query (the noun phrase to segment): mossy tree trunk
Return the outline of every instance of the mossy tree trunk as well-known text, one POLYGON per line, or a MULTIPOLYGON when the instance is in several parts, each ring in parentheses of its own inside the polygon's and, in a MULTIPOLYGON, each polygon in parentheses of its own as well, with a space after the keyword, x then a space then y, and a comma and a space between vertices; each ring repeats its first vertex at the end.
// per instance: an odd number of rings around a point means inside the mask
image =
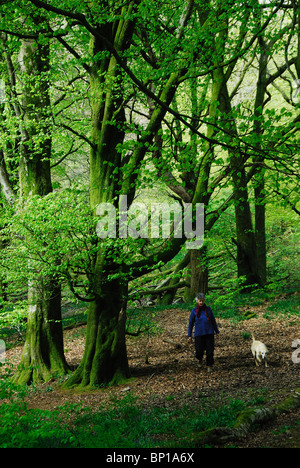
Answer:
MULTIPOLYGON (((117 147, 123 144, 124 134, 125 114, 123 102, 122 71, 113 55, 107 52, 107 45, 101 40, 101 36, 110 37, 116 50, 120 53, 124 52, 130 45, 133 31, 133 22, 129 18, 135 5, 133 1, 120 10, 120 18, 114 22, 102 24, 96 28, 100 36, 91 35, 90 42, 90 54, 95 58, 89 71, 91 87, 90 96, 92 111, 92 127, 91 131, 92 145, 90 156, 90 203, 92 211, 96 212, 97 207, 101 202, 118 204, 119 174, 115 169, 122 167, 121 155, 117 147)), ((93 387, 114 382, 129 376, 125 338, 127 286, 118 278, 111 280, 107 279, 110 268, 104 240, 98 239, 97 244, 98 248, 95 258, 92 287, 94 298, 89 305, 85 349, 81 363, 74 373, 66 383, 68 387, 76 385, 93 387)))
MULTIPOLYGON (((190 265, 188 282, 190 282, 190 287, 185 289, 185 299, 188 303, 193 301, 197 293, 201 292, 206 294, 208 291, 208 267, 205 260, 207 250, 206 246, 202 246, 200 250, 190 250, 190 265)), ((207 208, 211 194, 209 187, 209 181, 212 164, 214 160, 214 150, 210 143, 207 140, 205 147, 204 155, 200 164, 201 169, 199 172, 193 198, 193 204, 198 203, 203 203, 207 208)), ((214 137, 215 131, 215 125, 217 117, 220 95, 223 85, 222 74, 220 77, 220 70, 217 66, 212 73, 212 91, 209 108, 209 121, 212 123, 207 125, 207 138, 210 139, 214 137)), ((208 227, 205 222, 205 231, 208 227)))
MULTIPOLYGON (((27 210, 26 203, 33 195, 44 196, 52 191, 50 167, 51 149, 51 136, 49 132, 49 126, 48 115, 50 107, 49 88, 49 42, 32 40, 23 40, 19 58, 23 84, 22 97, 22 103, 23 117, 21 125, 21 130, 23 137, 19 170, 20 180, 21 209, 27 210)), ((18 371, 14 376, 14 380, 19 383, 26 384, 49 380, 54 375, 65 375, 68 369, 63 350, 63 336, 61 314, 61 288, 55 278, 43 277, 38 275, 28 283, 28 317, 25 343, 18 371)))
POLYGON ((34 281, 31 281, 28 286, 28 299, 29 303, 26 334, 25 342, 20 364, 19 369, 12 379, 19 384, 25 384, 43 382, 47 381, 53 377, 65 375, 68 369, 64 356, 63 347, 63 335, 61 317, 61 291, 60 286, 53 281, 43 278, 38 278, 34 281))
POLYGON ((226 427, 215 427, 202 432, 195 432, 192 437, 182 439, 181 444, 187 443, 192 444, 193 447, 202 447, 208 444, 219 446, 245 437, 249 437, 252 431, 262 425, 274 420, 279 416, 293 411, 300 407, 300 389, 296 389, 291 396, 287 397, 284 401, 270 407, 256 408, 249 408, 238 413, 236 420, 232 428, 226 427))
MULTIPOLYGON (((130 154, 123 158, 119 149, 124 139, 125 115, 125 92, 123 88, 123 72, 114 55, 107 50, 107 44, 102 40, 103 36, 110 37, 115 50, 122 55, 131 45, 134 26, 134 12, 137 2, 133 1, 120 10, 119 18, 114 22, 97 26, 98 34, 90 36, 90 54, 95 57, 90 72, 92 116, 92 147, 90 155, 90 208, 95 212, 99 203, 111 203, 118 207, 120 196, 126 195, 129 206, 134 197, 140 168, 150 142, 154 139, 167 110, 156 104, 144 134, 140 135, 138 143, 130 154)), ((119 252, 115 251, 113 247, 107 247, 105 240, 97 239, 98 248, 95 257, 92 286, 94 297, 89 306, 84 356, 78 368, 66 383, 66 387, 79 386, 97 386, 104 384, 115 383, 129 376, 125 338, 126 305, 127 297, 127 283, 130 278, 122 273, 122 263, 119 252), (118 277, 114 276, 117 263, 118 277), (114 277, 110 280, 110 275, 114 277)), ((159 97, 163 103, 170 104, 182 77, 186 72, 186 68, 170 74, 160 92, 159 97)))
MULTIPOLYGON (((234 69, 235 61, 225 71, 223 65, 219 65, 224 61, 224 55, 225 45, 228 38, 228 25, 225 19, 223 28, 216 37, 215 42, 215 68, 213 74, 213 88, 210 113, 214 117, 212 126, 208 128, 208 133, 214 134, 215 130, 214 125, 215 122, 224 127, 227 135, 231 136, 231 143, 228 149, 230 163, 229 164, 233 189, 233 197, 235 208, 236 230, 237 260, 238 277, 245 277, 246 281, 246 285, 252 285, 260 282, 257 267, 257 260, 255 236, 251 215, 250 206, 248 196, 248 180, 246 175, 244 158, 240 147, 238 131, 232 109, 231 100, 228 91, 227 83, 234 69), (222 111, 223 115, 218 121, 216 115, 222 111)), ((209 200, 209 189, 207 189, 207 182, 203 178, 201 189, 197 193, 206 193, 209 200)), ((245 35, 246 29, 240 28, 239 41, 242 45, 245 35)), ((206 159, 208 168, 211 157, 207 151, 206 159)), ((245 16, 245 26, 247 20, 245 16)))
POLYGON ((254 159, 254 164, 256 164, 254 182, 255 210, 255 234, 257 253, 257 263, 258 273, 261 285, 265 285, 267 280, 267 263, 266 240, 266 203, 265 180, 264 158, 260 143, 261 137, 264 132, 263 114, 263 110, 265 103, 265 97, 267 89, 267 76, 268 54, 266 42, 264 37, 262 34, 259 39, 260 48, 259 65, 259 72, 256 90, 256 95, 254 107, 255 111, 254 132, 257 136, 257 143, 256 145, 258 153, 254 159))
POLYGON ((103 384, 115 384, 129 377, 129 370, 127 358, 125 335, 126 313, 126 286, 122 285, 118 279, 110 282, 103 282, 101 285, 101 291, 94 301, 90 303, 87 322, 86 341, 84 355, 79 366, 67 382, 67 386, 97 387, 103 384))

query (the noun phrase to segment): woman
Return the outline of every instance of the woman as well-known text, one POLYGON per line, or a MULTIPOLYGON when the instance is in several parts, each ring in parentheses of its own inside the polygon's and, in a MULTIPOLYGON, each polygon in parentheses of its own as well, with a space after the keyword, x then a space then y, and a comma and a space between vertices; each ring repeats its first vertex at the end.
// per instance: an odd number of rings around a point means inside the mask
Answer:
POLYGON ((195 326, 194 338, 195 336, 195 341, 196 359, 198 359, 200 364, 201 364, 205 350, 206 352, 206 363, 208 368, 208 372, 212 372, 212 367, 214 363, 214 335, 219 333, 218 327, 211 308, 205 304, 205 294, 199 293, 196 297, 196 307, 192 310, 189 321, 188 333, 189 341, 192 342, 192 331, 195 326))

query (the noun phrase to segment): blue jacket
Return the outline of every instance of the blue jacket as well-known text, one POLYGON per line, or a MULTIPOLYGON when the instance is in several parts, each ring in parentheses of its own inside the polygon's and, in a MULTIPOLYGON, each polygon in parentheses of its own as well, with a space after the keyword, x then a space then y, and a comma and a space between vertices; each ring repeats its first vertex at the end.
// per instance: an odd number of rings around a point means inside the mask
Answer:
POLYGON ((191 337, 193 328, 195 326, 194 337, 203 335, 219 333, 218 327, 214 316, 211 308, 205 305, 201 310, 199 319, 196 315, 196 307, 192 310, 189 321, 188 336, 191 337))

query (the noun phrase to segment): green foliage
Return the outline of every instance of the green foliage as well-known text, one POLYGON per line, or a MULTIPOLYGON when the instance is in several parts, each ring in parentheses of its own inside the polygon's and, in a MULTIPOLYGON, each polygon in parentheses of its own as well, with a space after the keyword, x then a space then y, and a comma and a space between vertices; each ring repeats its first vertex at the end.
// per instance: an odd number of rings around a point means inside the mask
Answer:
POLYGON ((293 296, 284 297, 280 297, 267 307, 267 309, 264 315, 265 318, 275 318, 279 316, 283 316, 287 317, 291 316, 300 319, 300 304, 298 295, 294 294, 293 296))
POLYGON ((268 272, 270 280, 276 285, 279 293, 288 292, 289 289, 298 288, 299 284, 299 267, 296 260, 299 250, 299 237, 298 218, 297 214, 288 209, 283 200, 282 206, 277 204, 272 206, 268 212, 267 221, 267 235, 268 267, 268 272))
POLYGON ((201 410, 187 406, 176 409, 160 407, 143 408, 135 403, 135 398, 130 395, 119 401, 114 401, 110 407, 102 407, 96 412, 91 412, 87 407, 84 411, 81 405, 71 405, 67 404, 52 411, 29 409, 23 399, 17 398, 17 389, 2 383, 0 389, 2 398, 10 398, 15 395, 10 404, 2 403, 0 407, 1 426, 0 431, 0 448, 136 448, 181 446, 180 440, 187 438, 195 432, 199 432, 218 425, 232 426, 238 412, 246 406, 242 401, 232 400, 222 406, 211 409, 201 410), (72 422, 67 424, 71 416, 72 422))
POLYGON ((127 310, 127 314, 126 331, 131 334, 135 334, 146 333, 150 335, 156 334, 160 330, 155 320, 156 313, 153 309, 148 307, 143 309, 137 308, 131 308, 127 310))
POLYGON ((241 277, 242 278, 228 280, 224 280, 224 288, 221 294, 218 292, 212 292, 207 295, 207 303, 211 305, 216 315, 223 318, 230 319, 234 322, 244 320, 253 317, 253 314, 241 313, 239 308, 258 305, 263 303, 260 289, 247 293, 247 286, 245 289, 245 278, 241 277))
POLYGON ((78 447, 78 444, 72 432, 64 426, 64 412, 57 411, 37 410, 29 410, 24 398, 28 395, 27 387, 14 385, 10 380, 4 381, 0 380, 0 399, 2 400, 0 406, 0 418, 1 422, 0 429, 0 448, 65 448, 78 447))
POLYGON ((12 404, 4 404, 0 405, 0 416, 1 420, 0 435, 0 448, 75 448, 79 446, 77 441, 72 432, 64 428, 62 423, 63 421, 62 416, 58 413, 39 410, 28 410, 26 404, 14 403, 12 404))
POLYGON ((299 316, 299 301, 297 292, 293 292, 286 296, 284 291, 279 283, 272 283, 267 287, 263 289, 258 288, 248 293, 244 291, 241 293, 239 287, 236 290, 232 281, 232 289, 222 294, 216 293, 211 293, 207 295, 207 303, 212 306, 216 316, 231 320, 233 322, 237 322, 247 320, 256 317, 255 313, 251 311, 251 307, 264 306, 265 311, 263 316, 269 319, 284 316, 292 316, 296 318, 299 316))
POLYGON ((20 302, 16 305, 7 305, 5 302, 2 306, 2 309, 0 313, 0 337, 4 337, 10 335, 17 332, 20 336, 24 330, 25 326, 25 320, 27 316, 27 301, 24 302, 20 302))
POLYGON ((59 192, 54 192, 44 197, 32 197, 28 202, 25 209, 15 213, 7 224, 4 233, 13 240, 1 251, 2 265, 7 271, 7 280, 22 284, 28 280, 34 279, 38 275, 45 276, 52 276, 57 279, 67 281, 71 284, 80 277, 82 290, 88 289, 87 277, 91 273, 93 260, 95 252, 95 223, 88 204, 85 191, 65 189, 59 192))
MULTIPOLYGON (((7 169, 11 184, 19 196, 17 176, 21 160, 20 181, 29 176, 24 158, 33 169, 36 158, 51 170, 54 192, 43 198, 32 197, 24 208, 16 203, 6 217, 1 213, 0 265, 1 301, 0 328, 10 324, 18 328, 22 315, 27 281, 50 277, 67 284, 77 298, 91 299, 99 279, 95 274, 95 257, 103 267, 101 273, 107 280, 128 279, 160 265, 155 251, 161 243, 146 239, 111 239, 96 243, 95 220, 88 204, 106 199, 116 204, 119 193, 129 193, 131 199, 140 194, 139 189, 149 188, 148 198, 165 196, 166 191, 183 200, 202 200, 206 206, 208 223, 217 213, 218 222, 206 238, 207 254, 205 260, 213 285, 222 285, 224 294, 211 294, 211 303, 226 316, 238 316, 239 294, 244 289, 243 278, 237 279, 236 236, 243 231, 238 225, 237 209, 251 205, 253 219, 256 206, 266 206, 267 226, 268 294, 277 294, 286 283, 293 289, 297 284, 297 268, 294 247, 299 241, 294 213, 299 213, 297 193, 299 110, 298 90, 292 90, 299 77, 299 35, 296 27, 298 14, 296 3, 264 4, 256 0, 240 1, 195 2, 144 0, 139 2, 56 0, 43 2, 44 8, 27 1, 1 2, 0 27, 2 33, 0 71, 3 78, 0 120, 1 171, 7 169), (28 36, 33 50, 50 49, 39 64, 23 51, 30 50, 28 36), (80 188, 66 189, 74 178, 81 184, 80 188), (252 193, 263 185, 260 195, 252 193), (278 204, 287 212, 279 214, 278 204), (132 265, 138 261, 140 268, 135 270, 132 265), (263 88, 265 71, 268 85, 263 88), (59 16, 52 6, 61 8, 59 16), (40 106, 47 96, 47 105, 40 106), (262 71, 261 59, 266 61, 262 71), (239 188, 244 175, 245 184, 239 188)), ((34 193, 41 178, 35 167, 36 176, 26 195, 34 193)), ((259 222, 252 231, 249 211, 246 232, 255 235, 260 229, 259 222)), ((133 330, 148 326, 148 322, 137 325, 137 318, 131 316, 133 330)), ((255 254, 248 256, 249 263, 255 254)))

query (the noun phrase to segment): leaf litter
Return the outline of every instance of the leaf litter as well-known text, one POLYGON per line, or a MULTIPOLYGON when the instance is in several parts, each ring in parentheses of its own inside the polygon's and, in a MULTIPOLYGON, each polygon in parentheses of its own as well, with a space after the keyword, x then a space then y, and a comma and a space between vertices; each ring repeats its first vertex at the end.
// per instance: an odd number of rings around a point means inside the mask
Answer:
MULTIPOLYGON (((187 329, 190 311, 180 309, 166 310, 157 313, 156 318, 161 331, 153 336, 147 334, 136 337, 128 336, 127 341, 128 360, 132 377, 122 385, 85 391, 67 391, 61 388, 61 382, 55 380, 36 386, 34 392, 30 392, 27 401, 28 407, 52 410, 66 404, 79 404, 95 412, 103 405, 122 400, 128 394, 133 395, 138 403, 146 407, 159 406, 169 408, 191 405, 196 408, 202 409, 224 404, 228 399, 261 400, 271 405, 283 400, 299 386, 300 365, 292 361, 293 341, 300 338, 299 318, 295 316, 281 316, 271 319, 263 318, 263 307, 253 307, 254 317, 242 322, 236 322, 216 317, 220 332, 215 341, 215 364, 212 373, 208 373, 205 364, 200 368, 195 358, 194 345, 187 341, 187 329), (252 331, 257 339, 264 342, 269 350, 269 367, 256 367, 251 352, 251 340, 249 336, 252 331)), ((300 447, 299 420, 299 410, 289 415, 283 415, 278 420, 255 434, 251 439, 239 446, 250 447, 263 446, 267 434, 277 446, 300 447), (287 430, 276 431, 279 424, 287 430)), ((85 324, 65 332, 64 342, 66 359, 73 369, 79 364, 84 351, 85 339, 85 324)), ((21 357, 22 344, 6 351, 7 365, 16 367, 21 357)))

